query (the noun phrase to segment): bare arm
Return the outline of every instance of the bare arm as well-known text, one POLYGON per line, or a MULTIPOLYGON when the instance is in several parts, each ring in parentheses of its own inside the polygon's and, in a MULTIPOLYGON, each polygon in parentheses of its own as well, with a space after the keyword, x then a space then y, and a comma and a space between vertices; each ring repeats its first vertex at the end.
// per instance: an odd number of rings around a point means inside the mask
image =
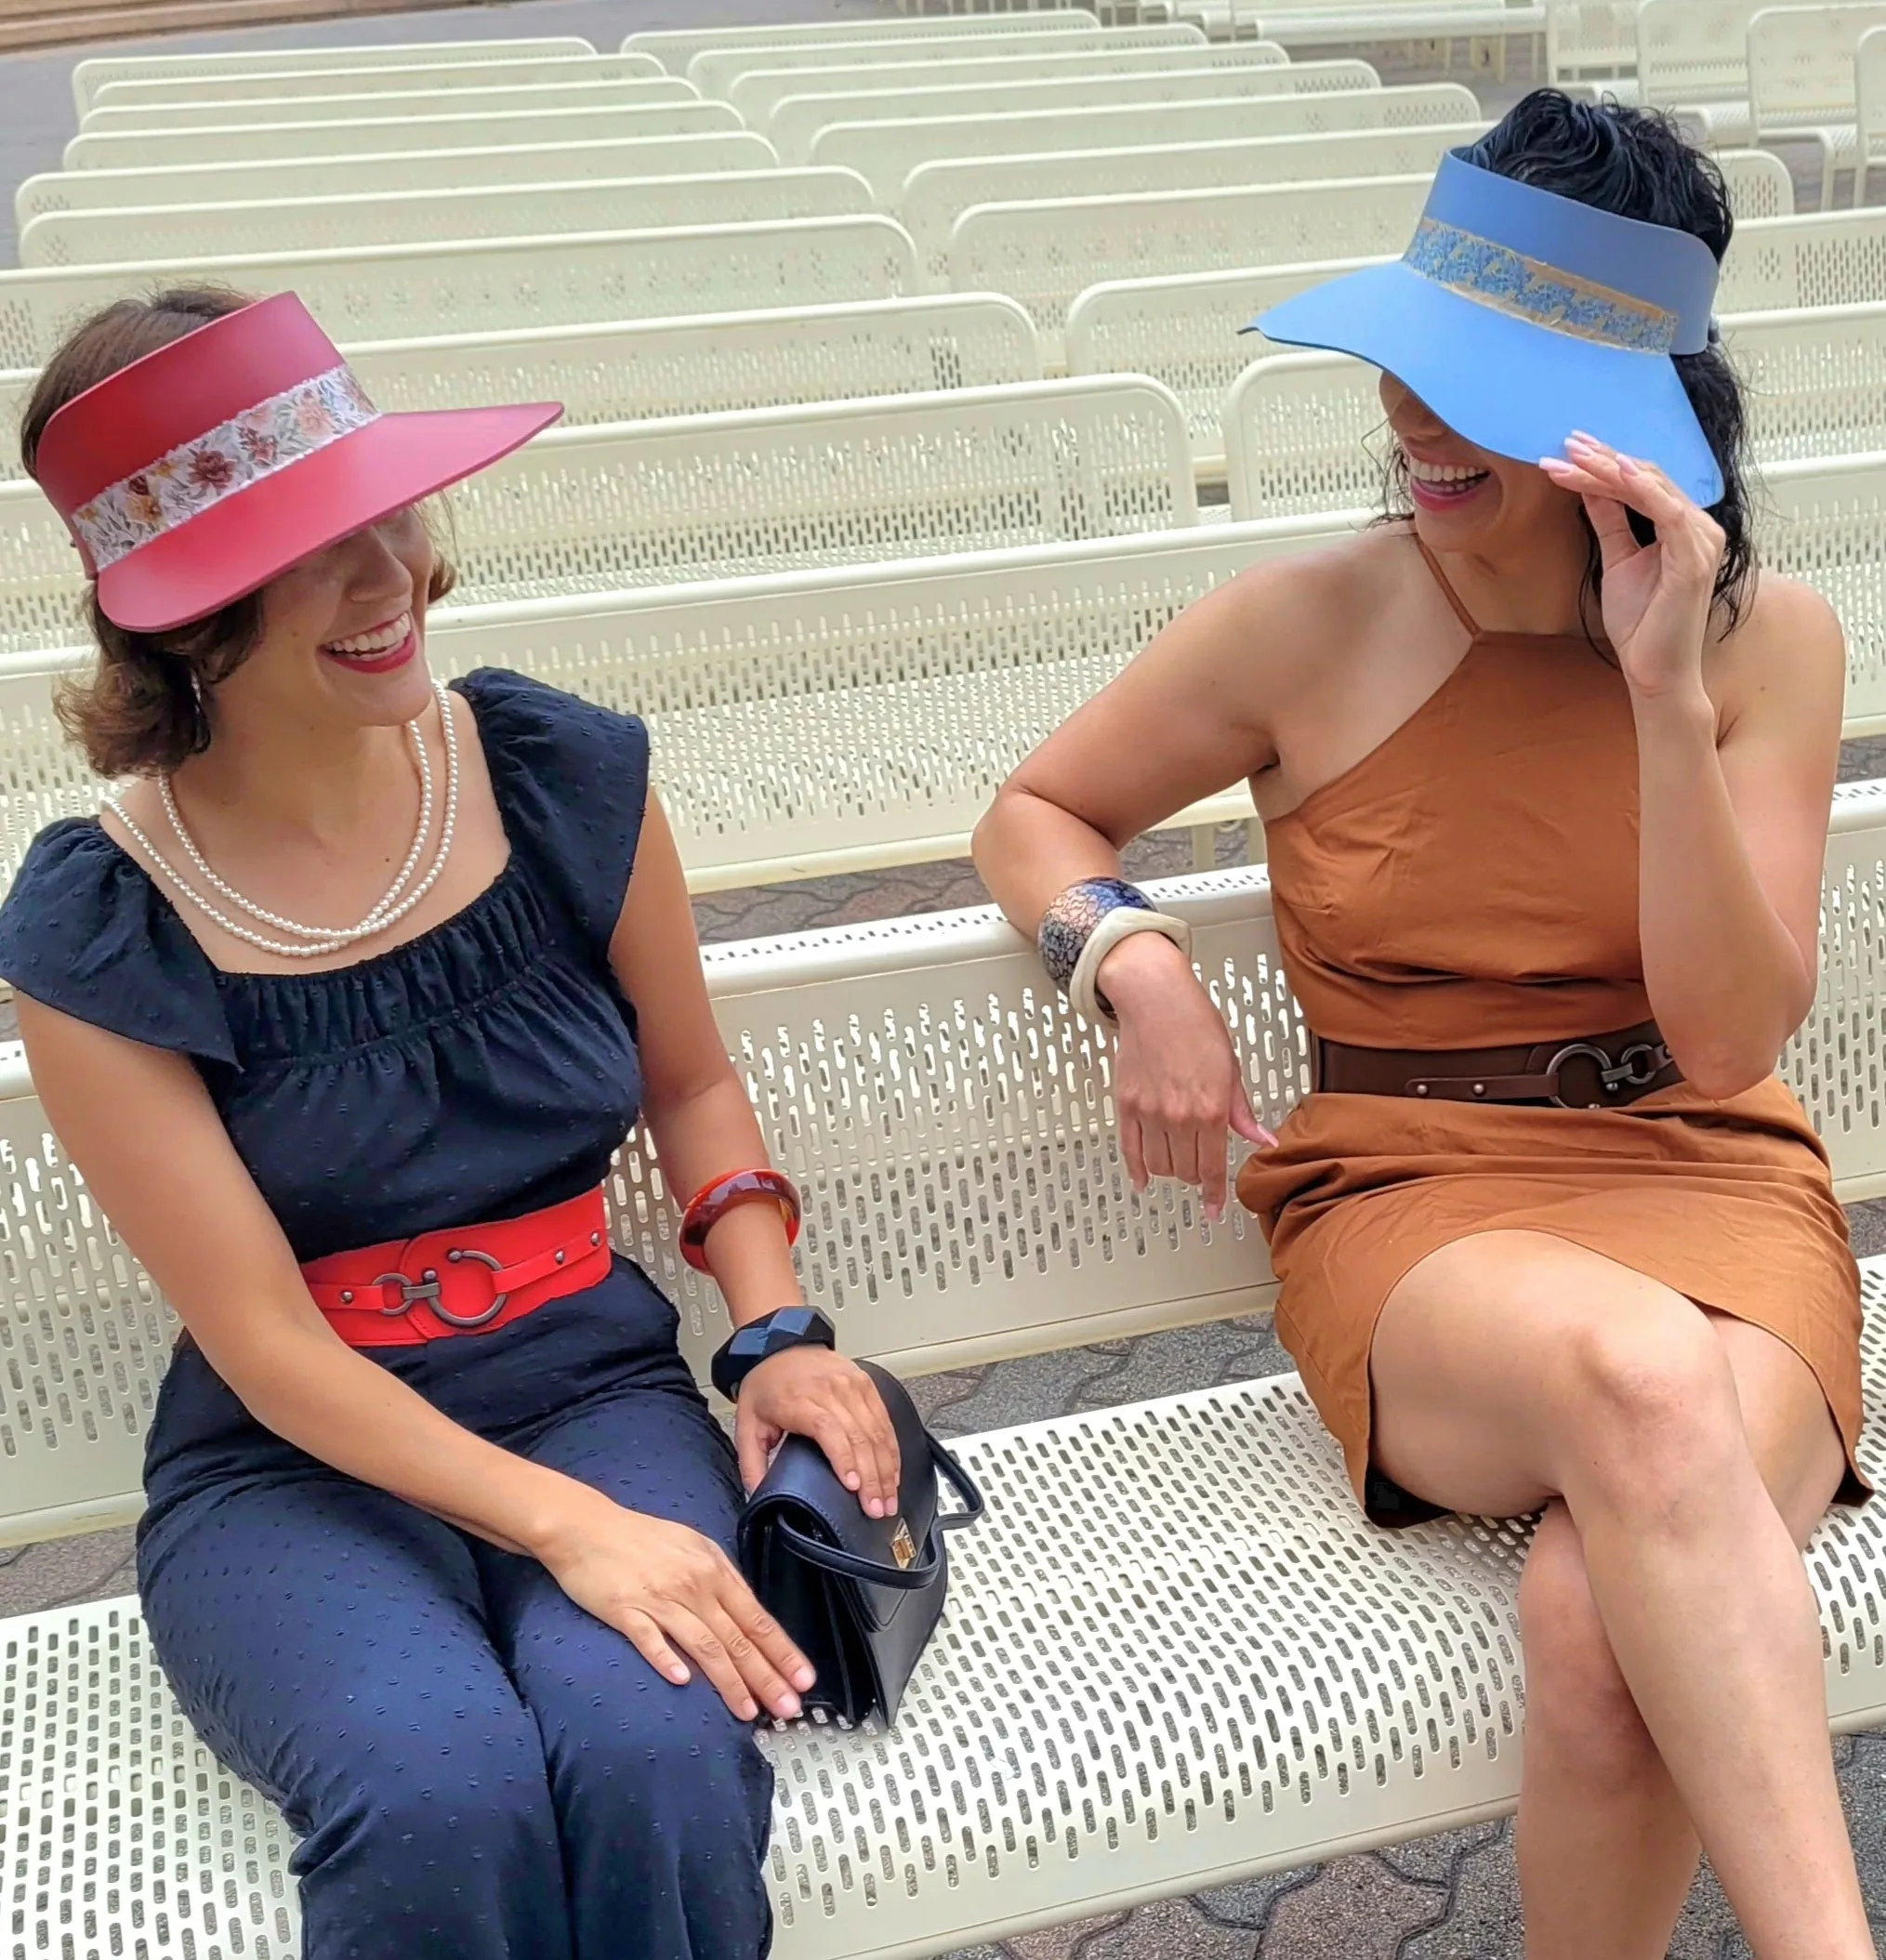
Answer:
POLYGON ((1827 814, 1838 762, 1845 649, 1832 612, 1812 592, 1774 580, 1758 594, 1752 613, 1721 650, 1725 712, 1721 717, 1702 684, 1710 591, 1723 540, 1715 523, 1649 466, 1629 465, 1608 449, 1575 446, 1553 476, 1584 493, 1605 556, 1605 623, 1630 688, 1641 758, 1640 926, 1646 985, 1656 1018, 1685 1076, 1708 1096, 1728 1098, 1764 1079, 1812 1005, 1817 984, 1819 909, 1827 814), (1639 548, 1624 518, 1627 504, 1657 524, 1657 544, 1639 548))
MULTIPOLYGON (((1320 581, 1312 560, 1256 567, 1188 608, 1106 689, 1082 707, 1015 771, 977 829, 973 848, 978 871, 1010 921, 1032 936, 1053 898, 1080 879, 1118 875, 1120 848, 1192 803, 1274 765, 1279 753, 1268 705, 1286 700, 1305 686, 1305 650, 1317 644, 1320 581)), ((1115 945, 1101 967, 1101 984, 1120 1019, 1114 1072, 1115 1117, 1124 1160, 1135 1189, 1166 1176, 1200 1187, 1208 1217, 1220 1214, 1227 1193, 1226 1132, 1258 1143, 1271 1140, 1250 1109, 1225 1024, 1178 948, 1155 934, 1141 934, 1115 945)))
MULTIPOLYGON (((702 968, 683 868, 664 811, 651 791, 633 876, 612 944, 612 962, 625 994, 636 1004, 643 1055, 645 1122, 653 1139, 666 1180, 681 1203, 716 1176, 769 1162, 758 1121, 719 1036, 702 968)), ((772 1357, 749 1375, 740 1393, 735 1434, 748 1488, 762 1477, 772 1452, 788 1432, 813 1438, 871 1516, 890 1516, 898 1503, 900 1466, 895 1435, 874 1383, 851 1361, 824 1350, 798 1348, 772 1357)), ((706 1238, 706 1256, 736 1326, 803 1299, 782 1218, 772 1204, 743 1204, 724 1215, 706 1238)))

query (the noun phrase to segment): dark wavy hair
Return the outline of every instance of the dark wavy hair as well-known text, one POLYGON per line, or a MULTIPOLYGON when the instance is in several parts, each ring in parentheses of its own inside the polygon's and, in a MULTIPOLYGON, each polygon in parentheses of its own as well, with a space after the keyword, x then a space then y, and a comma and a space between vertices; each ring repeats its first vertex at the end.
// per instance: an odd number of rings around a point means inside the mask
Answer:
MULTIPOLYGON (((1605 101, 1596 107, 1580 103, 1555 90, 1542 88, 1524 97, 1489 133, 1460 154, 1481 168, 1617 215, 1688 232, 1701 239, 1721 263, 1734 226, 1724 180, 1714 161, 1687 142, 1672 117, 1605 101)), ((1709 510, 1724 534, 1725 547, 1715 583, 1714 603, 1727 625, 1737 624, 1750 598, 1756 571, 1746 470, 1746 412, 1740 381, 1712 329, 1709 345, 1700 352, 1672 356, 1677 372, 1723 476, 1723 495, 1709 510)), ((1409 515, 1405 461, 1396 448, 1388 458, 1389 503, 1393 515, 1409 515)), ((1602 585, 1602 565, 1594 534, 1584 589, 1595 599, 1602 585)), ((1633 515, 1633 529, 1642 542, 1650 542, 1651 529, 1633 515)))
MULTIPOLYGON (((256 592, 169 633, 136 633, 114 625, 99 608, 95 585, 88 595, 89 624, 99 653, 94 672, 61 688, 54 706, 66 733, 84 749, 92 770, 104 776, 166 773, 208 745, 212 734, 208 695, 257 649, 262 636, 263 597, 256 592)), ((44 367, 22 416, 20 445, 25 468, 33 475, 44 430, 59 407, 132 362, 253 302, 250 296, 210 285, 181 286, 112 303, 77 325, 44 367)), ((429 597, 436 602, 453 588, 453 568, 442 556, 436 559, 429 597)))

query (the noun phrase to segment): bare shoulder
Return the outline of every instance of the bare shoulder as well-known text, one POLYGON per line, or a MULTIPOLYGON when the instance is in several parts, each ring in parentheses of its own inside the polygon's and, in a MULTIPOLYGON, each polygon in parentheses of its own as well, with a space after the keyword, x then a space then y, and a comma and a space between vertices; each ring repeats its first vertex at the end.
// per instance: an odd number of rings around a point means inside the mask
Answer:
POLYGON ((1845 639, 1840 622, 1827 600, 1811 585, 1774 572, 1761 572, 1739 618, 1720 634, 1711 650, 1710 680, 1724 733, 1753 717, 1766 720, 1781 713, 1813 720, 1839 717, 1845 679, 1845 639))
POLYGON ((1267 557, 1238 573, 1223 590, 1226 610, 1280 667, 1300 663, 1325 672, 1332 652, 1356 643, 1359 629, 1400 596, 1407 578, 1412 547, 1403 528, 1384 525, 1337 540, 1267 557))

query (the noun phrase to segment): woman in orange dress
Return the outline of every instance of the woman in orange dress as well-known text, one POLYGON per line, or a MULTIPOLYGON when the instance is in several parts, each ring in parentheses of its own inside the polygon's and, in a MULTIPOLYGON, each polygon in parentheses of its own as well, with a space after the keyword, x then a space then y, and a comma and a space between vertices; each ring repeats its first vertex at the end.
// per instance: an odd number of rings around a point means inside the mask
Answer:
POLYGON ((1731 223, 1720 175, 1660 120, 1540 92, 1443 168, 1407 257, 1315 290, 1263 319, 1273 338, 1352 351, 1383 369, 1382 399, 1412 512, 1335 547, 1257 566, 1192 608, 1014 774, 977 834, 978 867, 1081 1011, 1116 1020, 1115 1096, 1123 1154, 1135 1182, 1174 1176, 1225 1202, 1227 1129, 1255 1144, 1236 1190, 1265 1228, 1281 1286, 1276 1322, 1376 1522, 1544 1510, 1520 1590, 1529 1708, 1517 1847, 1530 1960, 1651 1960, 1663 1954, 1705 1848, 1761 1960, 1853 1960, 1874 1953, 1830 1765, 1818 1619, 1798 1550, 1830 1501, 1859 1502, 1859 1286, 1824 1151, 1774 1067, 1815 995, 1821 862, 1841 721, 1842 636, 1819 597, 1779 577, 1754 578, 1740 471, 1741 401, 1708 312, 1731 223), (1272 1138, 1252 1115, 1224 1024, 1192 972, 1182 927, 1118 878, 1120 845, 1244 776, 1265 821, 1284 967, 1314 1036, 1315 1089, 1272 1138))

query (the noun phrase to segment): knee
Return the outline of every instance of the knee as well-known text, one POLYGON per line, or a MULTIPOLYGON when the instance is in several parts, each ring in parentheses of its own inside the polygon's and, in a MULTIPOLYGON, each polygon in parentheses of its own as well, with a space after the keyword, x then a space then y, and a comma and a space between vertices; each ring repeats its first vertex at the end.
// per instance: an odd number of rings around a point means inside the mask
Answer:
POLYGON ((316 1813, 297 1861, 304 1873, 324 1866, 347 1868, 354 1889, 402 1896, 408 1908, 420 1908, 438 1889, 481 1891, 538 1862, 544 1850, 556 1851, 557 1827, 548 1780, 534 1725, 521 1706, 502 1715, 485 1707, 382 1730, 347 1768, 333 1771, 311 1807, 316 1813))
POLYGON ((1666 1503, 1683 1487, 1721 1480, 1736 1450, 1747 1451, 1734 1380, 1724 1351, 1700 1311, 1675 1309, 1665 1315, 1595 1317, 1570 1337, 1563 1360, 1572 1404, 1571 1447, 1587 1484, 1634 1507, 1666 1503))
POLYGON ((1546 1753, 1556 1765, 1600 1788, 1629 1782, 1656 1762, 1656 1750, 1616 1663, 1591 1594, 1577 1537, 1568 1529, 1542 1534, 1528 1560, 1520 1585, 1519 1605, 1526 1684, 1525 1729, 1528 1749, 1546 1753))
POLYGON ((586 1709, 547 1740, 552 1777, 561 1809, 581 1830, 605 1829, 619 1842, 666 1843, 670 1857, 685 1861, 693 1844, 722 1846, 731 1839, 763 1845, 770 1808, 771 1776, 749 1725, 737 1721, 704 1680, 679 1690, 650 1676, 649 1683, 586 1709))

